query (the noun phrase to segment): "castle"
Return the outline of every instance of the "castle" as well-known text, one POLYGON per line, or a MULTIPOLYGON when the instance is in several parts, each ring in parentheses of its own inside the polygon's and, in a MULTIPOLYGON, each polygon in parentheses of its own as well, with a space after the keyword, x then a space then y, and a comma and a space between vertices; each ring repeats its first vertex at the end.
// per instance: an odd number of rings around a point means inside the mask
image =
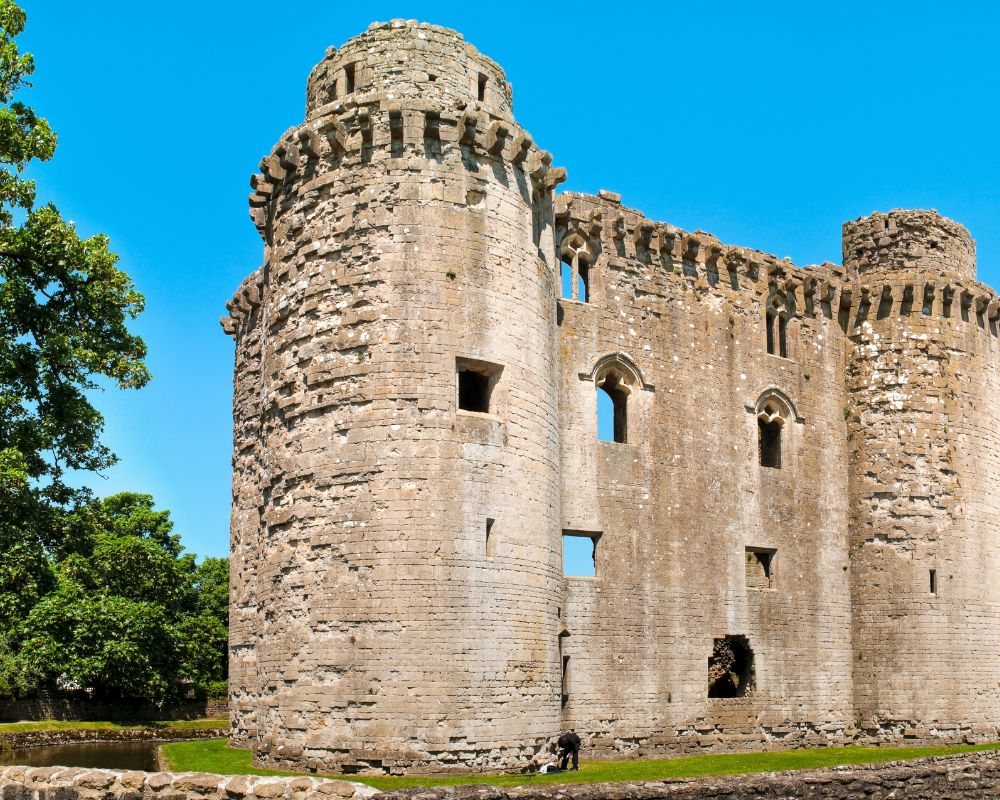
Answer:
POLYGON ((501 68, 449 29, 397 19, 331 49, 309 77, 305 121, 284 133, 251 179, 250 214, 264 241, 264 264, 239 285, 221 325, 235 340, 230 698, 233 743, 252 748, 260 766, 350 772, 523 769, 564 729, 577 729, 591 758, 897 740, 995 739, 1000 718, 1000 308, 995 290, 976 282, 975 244, 966 229, 934 212, 893 210, 843 224, 843 265, 806 266, 648 219, 612 194, 557 193, 566 175, 513 119, 511 89, 501 68), (563 576, 563 537, 587 537, 593 543, 594 577, 563 576), (597 393, 613 400, 615 441, 597 440, 597 393), (560 297, 564 271, 573 297, 560 297))

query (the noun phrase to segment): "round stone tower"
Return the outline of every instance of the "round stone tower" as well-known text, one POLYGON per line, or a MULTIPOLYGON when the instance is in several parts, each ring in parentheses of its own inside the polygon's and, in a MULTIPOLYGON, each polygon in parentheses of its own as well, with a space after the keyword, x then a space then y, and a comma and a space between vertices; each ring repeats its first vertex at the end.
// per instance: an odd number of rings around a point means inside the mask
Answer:
POLYGON ((309 77, 305 123, 287 130, 252 179, 251 214, 265 242, 265 263, 239 288, 224 324, 237 342, 233 526, 232 697, 234 739, 253 748, 258 765, 326 770, 513 768, 523 764, 558 730, 560 700, 557 613, 562 574, 559 510, 553 192, 565 175, 512 119, 512 91, 501 69, 450 29, 394 20, 330 50, 309 77))
POLYGON ((1000 715, 1000 607, 1000 551, 994 499, 1000 490, 1000 426, 995 345, 985 314, 993 292, 976 282, 975 243, 965 228, 933 212, 896 210, 846 223, 843 230, 844 265, 856 278, 850 312, 851 335, 846 366, 851 561, 855 702, 864 727, 884 735, 917 728, 929 736, 998 722, 1000 715))

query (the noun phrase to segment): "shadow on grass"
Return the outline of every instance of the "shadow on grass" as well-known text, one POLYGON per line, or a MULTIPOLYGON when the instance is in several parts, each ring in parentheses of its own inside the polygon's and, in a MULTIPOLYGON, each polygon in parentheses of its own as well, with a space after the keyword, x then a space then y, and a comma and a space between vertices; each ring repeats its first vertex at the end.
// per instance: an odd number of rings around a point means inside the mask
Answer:
MULTIPOLYGON (((541 776, 521 775, 445 775, 405 776, 329 775, 329 777, 360 782, 385 791, 407 787, 476 784, 510 787, 543 783, 547 784, 631 781, 768 772, 906 760, 933 756, 1000 749, 1000 742, 967 746, 881 748, 863 747, 837 747, 762 753, 699 755, 656 760, 580 762, 580 771, 541 776)), ((244 775, 298 775, 302 773, 261 770, 251 765, 251 751, 226 747, 226 740, 205 740, 162 745, 162 750, 172 770, 244 775)))

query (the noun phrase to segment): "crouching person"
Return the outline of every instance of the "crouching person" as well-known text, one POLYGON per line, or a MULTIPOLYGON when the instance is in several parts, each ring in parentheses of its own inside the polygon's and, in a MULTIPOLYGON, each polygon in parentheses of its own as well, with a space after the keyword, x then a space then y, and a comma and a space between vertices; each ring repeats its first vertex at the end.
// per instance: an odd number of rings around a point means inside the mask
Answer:
POLYGON ((578 756, 581 745, 581 741, 579 737, 573 730, 560 736, 557 742, 561 760, 560 769, 566 771, 569 761, 571 755, 572 757, 572 771, 578 771, 578 756))

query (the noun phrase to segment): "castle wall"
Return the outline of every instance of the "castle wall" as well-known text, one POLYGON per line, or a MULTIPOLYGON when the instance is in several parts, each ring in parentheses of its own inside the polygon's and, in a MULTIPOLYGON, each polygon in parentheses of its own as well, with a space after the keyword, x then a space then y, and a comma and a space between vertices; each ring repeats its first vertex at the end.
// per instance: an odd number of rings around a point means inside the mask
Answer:
POLYGON ((991 735, 1000 716, 997 565, 1000 355, 997 294, 975 282, 975 245, 964 228, 934 213, 893 211, 844 225, 844 265, 797 265, 645 218, 614 195, 555 194, 565 175, 512 118, 512 90, 500 68, 446 28, 394 20, 328 51, 309 79, 305 122, 286 131, 251 178, 250 214, 264 242, 264 264, 241 284, 221 325, 235 340, 230 704, 234 744, 253 748, 255 764, 275 768, 378 772, 525 769, 568 727, 579 730, 592 757, 847 743, 897 737, 991 735), (563 534, 594 541, 595 577, 563 576, 563 534), (606 389, 626 411, 614 442, 597 441, 597 393, 606 389), (586 286, 561 300, 561 270, 586 286))
POLYGON ((724 249, 713 237, 664 228, 643 246, 643 217, 607 199, 573 195, 560 233, 571 237, 598 210, 605 224, 588 248, 599 255, 589 272, 591 302, 561 301, 563 470, 563 528, 599 532, 595 579, 567 579, 564 653, 570 654, 571 676, 563 723, 595 734, 600 747, 621 752, 651 737, 668 744, 673 736, 697 733, 774 734, 824 726, 842 733, 851 723, 851 653, 846 538, 847 497, 843 414, 843 332, 817 301, 806 310, 802 271, 762 254, 735 249, 730 261, 718 258, 724 249), (610 353, 622 353, 638 366, 648 386, 629 397, 627 444, 598 441, 593 365, 610 353), (745 636, 754 657, 754 688, 746 698, 708 698, 708 665, 715 639, 745 636), (764 469, 758 462, 756 402, 763 393, 775 390, 794 405, 784 428, 782 469, 764 469), (789 330, 790 359, 765 353, 763 307, 773 288, 797 284, 799 321, 789 330), (770 588, 747 586, 747 547, 774 550, 770 588), (610 222, 620 217, 618 241, 610 222))

